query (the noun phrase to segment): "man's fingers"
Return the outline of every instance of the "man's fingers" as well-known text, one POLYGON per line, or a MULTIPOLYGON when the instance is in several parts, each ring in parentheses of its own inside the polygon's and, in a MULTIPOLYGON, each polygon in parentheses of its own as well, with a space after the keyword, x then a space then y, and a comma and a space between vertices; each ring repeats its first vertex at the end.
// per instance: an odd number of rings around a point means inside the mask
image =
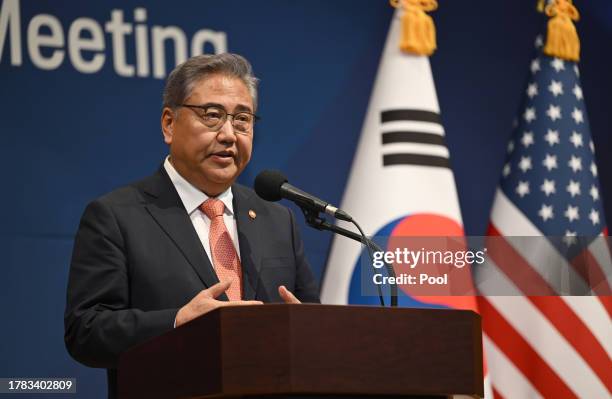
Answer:
POLYGON ((245 301, 239 300, 241 301, 219 301, 219 305, 217 306, 242 306, 257 305, 261 305, 264 303, 261 301, 251 300, 245 301))
POLYGON ((186 305, 179 309, 175 318, 175 327, 177 327, 219 307, 227 306, 263 305, 263 302, 254 300, 246 301, 220 301, 215 299, 229 288, 231 284, 231 280, 224 282, 220 282, 202 291, 186 305))
POLYGON ((220 282, 216 284, 205 290, 206 294, 211 298, 216 298, 226 291, 230 286, 231 285, 231 281, 226 281, 224 282, 220 282))
POLYGON ((285 286, 281 285, 278 289, 279 294, 285 303, 290 304, 299 304, 302 302, 294 296, 294 294, 289 291, 285 286))

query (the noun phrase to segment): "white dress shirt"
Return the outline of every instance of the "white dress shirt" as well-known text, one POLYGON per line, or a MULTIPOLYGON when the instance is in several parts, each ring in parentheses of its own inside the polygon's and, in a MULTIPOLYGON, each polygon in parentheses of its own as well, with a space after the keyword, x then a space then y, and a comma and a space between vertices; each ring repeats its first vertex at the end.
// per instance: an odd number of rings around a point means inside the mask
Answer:
MULTIPOLYGON (((213 264, 209 239, 209 233, 211 221, 199 208, 201 204, 210 197, 204 193, 190 183, 178 173, 167 157, 164 163, 164 167, 177 191, 180 198, 188 214, 198 236, 207 254, 212 266, 213 264)), ((233 210, 233 196, 231 187, 216 197, 224 203, 225 207, 223 218, 226 227, 230 235, 239 258, 240 256, 237 227, 233 210)))

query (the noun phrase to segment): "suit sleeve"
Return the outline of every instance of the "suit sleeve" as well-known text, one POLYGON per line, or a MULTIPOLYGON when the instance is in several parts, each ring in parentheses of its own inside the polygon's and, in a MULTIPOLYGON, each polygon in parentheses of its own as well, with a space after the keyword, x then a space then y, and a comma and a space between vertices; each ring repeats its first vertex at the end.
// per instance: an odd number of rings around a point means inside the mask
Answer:
POLYGON ((302 239, 292 211, 288 209, 292 232, 292 242, 294 250, 296 266, 296 275, 294 295, 302 302, 313 303, 320 303, 318 284, 315 279, 309 264, 304 254, 304 248, 302 239))
POLYGON ((65 344, 71 356, 81 363, 91 367, 116 368, 120 354, 131 347, 172 329, 177 309, 169 309, 154 311, 146 311, 130 308, 129 273, 129 266, 126 259, 125 243, 111 207, 99 201, 94 201, 85 210, 76 236, 69 276, 65 317, 65 344))

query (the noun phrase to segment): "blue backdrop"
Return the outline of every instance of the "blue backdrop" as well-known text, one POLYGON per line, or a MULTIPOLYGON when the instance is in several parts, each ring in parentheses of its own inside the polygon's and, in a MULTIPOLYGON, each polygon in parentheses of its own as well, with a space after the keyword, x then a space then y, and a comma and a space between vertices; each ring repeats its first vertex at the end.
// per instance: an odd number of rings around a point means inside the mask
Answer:
MULTIPOLYGON (((165 33, 184 39, 188 54, 194 38, 201 38, 200 47, 209 52, 226 49, 247 56, 261 80, 259 113, 263 120, 257 125, 253 159, 240 181, 249 186, 260 169, 273 168, 284 170, 292 183, 333 203, 340 204, 392 12, 386 0, 299 0, 143 2, 114 0, 102 2, 3 0, 0 22, 0 96, 2 151, 0 170, 4 189, 1 196, 0 283, 0 377, 77 377, 79 398, 105 398, 105 373, 79 365, 68 356, 63 346, 63 315, 66 283, 73 237, 85 205, 99 195, 156 171, 166 153, 159 125, 163 81, 152 72, 173 68, 177 52, 170 43, 153 47, 153 37, 165 33), (121 10, 124 22, 110 22, 112 10, 121 10), (84 74, 83 64, 97 71, 84 74), (142 37, 147 37, 152 46, 143 46, 142 37)), ((532 1, 442 1, 435 16, 439 49, 431 60, 467 234, 478 235, 484 233, 507 142, 522 93, 535 37, 545 26, 532 1)), ((612 152, 610 97, 612 90, 612 3, 606 0, 575 1, 583 14, 578 27, 582 40, 581 76, 596 149, 608 220, 612 214, 612 152)), ((322 276, 331 236, 302 227, 305 245, 315 273, 322 276)))

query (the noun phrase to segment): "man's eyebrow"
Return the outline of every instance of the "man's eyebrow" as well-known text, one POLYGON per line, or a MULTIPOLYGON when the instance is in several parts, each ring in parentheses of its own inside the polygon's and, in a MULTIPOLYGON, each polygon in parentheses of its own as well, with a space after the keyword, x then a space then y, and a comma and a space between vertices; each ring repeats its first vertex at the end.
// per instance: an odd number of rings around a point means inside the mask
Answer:
POLYGON ((242 112, 246 111, 247 112, 252 113, 252 111, 250 107, 245 105, 239 104, 234 108, 234 112, 242 112))
MULTIPOLYGON (((239 104, 234 108, 234 112, 247 112, 252 113, 252 111, 250 107, 246 105, 240 104, 239 104)), ((225 108, 222 104, 209 102, 204 104, 198 105, 201 107, 215 107, 225 109, 225 108)))
POLYGON ((224 110, 224 106, 218 103, 214 103, 211 102, 207 103, 198 105, 201 107, 212 107, 223 108, 224 110))

